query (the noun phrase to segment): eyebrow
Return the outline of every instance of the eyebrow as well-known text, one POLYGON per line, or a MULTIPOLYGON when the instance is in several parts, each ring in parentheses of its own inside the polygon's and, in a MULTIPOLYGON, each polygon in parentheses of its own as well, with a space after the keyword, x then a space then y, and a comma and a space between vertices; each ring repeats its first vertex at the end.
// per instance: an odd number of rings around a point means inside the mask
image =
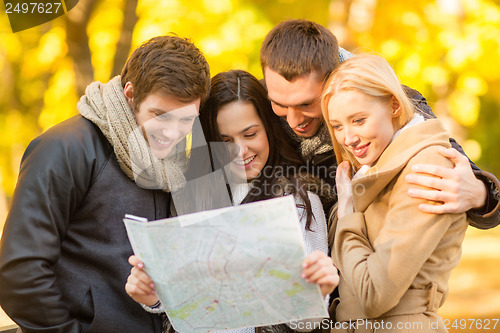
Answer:
MULTIPOLYGON (((361 111, 357 112, 353 114, 348 116, 347 119, 350 120, 353 118, 360 116, 365 116, 365 111, 361 111)), ((334 119, 333 121, 337 122, 341 122, 339 121, 334 119)), ((329 121, 331 124, 332 120, 331 122, 329 118, 329 121)))
POLYGON ((357 112, 349 116, 348 119, 351 119, 356 117, 363 116, 365 115, 365 111, 360 111, 358 112, 357 112))
MULTIPOLYGON (((254 124, 252 125, 251 125, 247 127, 241 131, 239 133, 241 134, 245 132, 254 127, 262 126, 258 124, 254 124)), ((230 136, 221 133, 220 135, 223 137, 228 137, 230 136)))
POLYGON ((268 96, 269 101, 281 107, 287 108, 290 107, 298 107, 310 105, 317 102, 321 97, 316 98, 307 100, 299 104, 291 105, 286 106, 286 105, 279 103, 272 99, 268 96))
MULTIPOLYGON (((177 110, 178 109, 172 109, 174 110, 165 111, 164 109, 154 108, 156 107, 152 107, 147 110, 155 112, 162 114, 160 115, 166 114, 170 113, 169 112, 177 110)), ((190 114, 180 117, 181 118, 195 117, 199 116, 199 112, 195 114, 190 114)))
POLYGON ((150 106, 149 111, 153 111, 164 114, 165 113, 169 112, 162 109, 151 107, 150 106))

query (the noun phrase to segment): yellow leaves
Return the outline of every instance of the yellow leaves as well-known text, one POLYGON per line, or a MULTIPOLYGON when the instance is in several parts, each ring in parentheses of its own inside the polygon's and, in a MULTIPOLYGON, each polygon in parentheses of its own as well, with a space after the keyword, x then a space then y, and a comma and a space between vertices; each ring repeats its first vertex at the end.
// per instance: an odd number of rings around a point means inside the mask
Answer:
POLYGON ((418 28, 422 25, 422 21, 418 14, 414 12, 408 11, 405 12, 401 14, 401 23, 405 25, 418 28))
POLYGON ((23 105, 27 106, 32 105, 35 103, 39 103, 45 91, 46 87, 42 80, 38 78, 33 79, 24 81, 22 88, 20 92, 20 100, 23 105))
POLYGON ((461 89, 457 89, 448 97, 447 102, 449 109, 450 114, 461 124, 465 126, 471 126, 475 124, 478 118, 479 114, 479 109, 480 103, 479 98, 475 95, 467 91, 461 89))
POLYGON ((185 13, 179 12, 179 10, 182 6, 179 0, 160 1, 154 0, 141 0, 138 2, 137 11, 138 15, 142 16, 151 15, 151 13, 155 12, 159 14, 163 14, 163 16, 178 16, 185 13))
POLYGON ((213 57, 218 56, 222 54, 223 47, 223 43, 216 38, 212 37, 208 37, 201 40, 200 39, 199 45, 200 47, 203 51, 206 57, 213 57))
POLYGON ((94 69, 94 79, 100 81, 106 82, 109 78, 112 66, 116 44, 119 38, 121 26, 123 19, 122 0, 108 0, 99 2, 99 6, 95 12, 96 13, 91 19, 88 25, 87 29, 89 37, 89 46, 91 51, 92 57, 91 61, 94 69))
POLYGON ((52 78, 49 83, 49 87, 46 91, 44 97, 44 106, 37 121, 43 131, 77 113, 76 105, 77 101, 77 97, 74 91, 74 83, 75 79, 71 61, 64 61, 60 68, 52 78))
POLYGON ((460 37, 456 31, 448 30, 443 30, 439 32, 438 33, 438 40, 442 47, 447 48, 451 48, 459 41, 460 37))
POLYGON ((382 41, 381 47, 381 51, 382 53, 388 60, 394 58, 400 54, 401 50, 401 43, 396 40, 392 39, 390 39, 383 42, 382 41))
POLYGON ((350 13, 348 23, 350 29, 354 31, 362 32, 367 31, 372 27, 374 19, 374 12, 376 4, 376 0, 355 0, 351 2, 350 13))
POLYGON ((472 161, 476 161, 480 159, 482 154, 482 149, 480 144, 475 140, 470 139, 472 140, 466 140, 462 145, 462 147, 467 155, 472 161))
POLYGON ((7 195, 11 195, 17 180, 17 174, 23 153, 28 143, 34 136, 37 132, 35 127, 29 114, 15 109, 0 113, 0 171, 2 172, 1 185, 7 195))
POLYGON ((1 134, 2 138, 2 145, 10 146, 15 144, 19 142, 19 138, 26 134, 30 133, 32 131, 33 127, 28 116, 27 118, 21 111, 17 110, 10 110, 6 114, 2 114, 0 117, 1 122, 3 126, 1 134))
MULTIPOLYGON (((151 37, 174 32, 183 37, 190 37, 204 53, 210 63, 212 75, 224 70, 235 68, 247 69, 258 77, 262 77, 258 54, 263 38, 276 22, 289 18, 303 17, 317 21, 325 26, 334 26, 334 33, 344 32, 348 48, 383 54, 394 67, 399 77, 404 78, 404 83, 422 92, 433 108, 440 109, 435 101, 442 101, 444 108, 464 126, 478 125, 470 129, 472 134, 495 125, 479 123, 480 99, 486 101, 481 112, 496 112, 500 101, 500 6, 496 0, 388 0, 318 1, 313 5, 293 0, 267 1, 213 0, 139 0, 136 12, 139 19, 133 31, 132 49, 151 37)), ((16 145, 15 153, 2 154, 10 157, 20 155, 27 141, 43 130, 76 113, 77 97, 73 91, 75 85, 71 60, 67 60, 66 36, 62 18, 47 25, 12 34, 6 16, 0 19, 0 74, 2 85, 0 92, 0 138, 2 143, 16 145)), ((96 81, 107 81, 111 71, 116 43, 120 35, 125 0, 98 1, 87 29, 96 81)), ((473 141, 465 144, 471 157, 482 155, 473 141)), ((487 141, 481 139, 483 159, 494 155, 487 147, 487 141)), ((4 172, 4 181, 10 181, 12 175, 4 172)), ((0 168, 8 164, 5 158, 0 160, 0 168)), ((13 185, 9 183, 6 192, 11 193, 13 185)), ((14 164, 18 167, 17 156, 14 164)))
POLYGON ((139 0, 137 8, 137 13, 139 20, 134 29, 133 46, 137 46, 149 38, 174 32, 181 37, 187 37, 192 38, 199 34, 204 30, 202 25, 207 18, 199 15, 199 12, 204 10, 201 3, 197 0, 192 1, 190 4, 184 1, 176 0, 166 1, 144 0, 139 0))
POLYGON ((482 41, 480 46, 482 50, 482 55, 479 62, 474 63, 474 69, 488 82, 494 82, 500 80, 500 37, 500 27, 496 32, 498 35, 494 38, 482 41))
POLYGON ((43 74, 52 72, 54 64, 57 64, 58 60, 65 56, 67 52, 67 47, 65 41, 66 36, 64 28, 57 26, 55 26, 46 33, 42 35, 37 46, 24 52, 20 57, 22 57, 22 64, 21 68, 23 76, 26 78, 35 78, 43 74))
POLYGON ((435 65, 431 65, 424 68, 422 72, 422 77, 424 81, 428 84, 430 84, 434 87, 438 88, 440 87, 447 86, 449 81, 449 75, 448 71, 444 68, 440 66, 435 65))
POLYGON ((133 44, 137 46, 143 42, 153 37, 165 34, 163 26, 158 23, 152 22, 139 22, 136 26, 134 34, 133 44))
POLYGON ((447 100, 450 113, 459 123, 465 126, 471 126, 475 125, 478 119, 480 110, 480 101, 478 96, 481 96, 487 93, 488 89, 487 83, 479 76, 473 72, 466 72, 458 77, 455 89, 450 95, 447 100))
POLYGON ((211 1, 207 0, 154 2, 147 0, 141 0, 137 12, 139 16, 139 20, 134 30, 133 44, 137 45, 153 36, 174 32, 183 37, 190 37, 206 56, 211 68, 212 75, 233 68, 247 69, 257 75, 261 72, 258 60, 259 47, 264 37, 272 27, 258 7, 247 4, 242 4, 236 0, 211 1))
POLYGON ((459 41, 450 49, 446 55, 446 61, 450 67, 456 71, 460 71, 466 69, 466 67, 470 65, 470 62, 477 60, 481 54, 481 46, 480 46, 477 38, 467 38, 459 41))
POLYGON ((403 60, 402 65, 400 69, 400 75, 402 75, 406 77, 416 77, 421 72, 422 66, 422 61, 421 57, 417 54, 410 54, 407 58, 403 60))
POLYGON ((481 96, 487 93, 488 89, 487 84, 484 79, 475 73, 470 72, 464 74, 459 77, 457 84, 457 88, 461 90, 466 91, 477 96, 481 96))
POLYGON ((203 4, 206 11, 210 13, 217 14, 222 14, 230 12, 233 8, 231 0, 219 0, 215 1, 211 0, 203 0, 203 4))
POLYGON ((258 11, 254 8, 248 7, 244 7, 233 11, 232 15, 221 17, 217 28, 201 36, 198 44, 210 63, 212 75, 222 71, 234 68, 246 69, 259 77, 261 72, 258 60, 258 53, 260 44, 263 38, 273 26, 260 17, 258 11))
POLYGON ((67 50, 67 47, 65 43, 65 39, 66 35, 65 30, 61 27, 55 27, 47 33, 42 36, 37 52, 37 59, 42 71, 47 69, 53 62, 55 60, 66 54, 67 50))
POLYGON ((2 33, 0 40, 0 49, 5 52, 7 61, 11 62, 15 62, 21 57, 23 48, 21 42, 16 34, 10 33, 2 33))
POLYGON ((496 24, 500 23, 500 9, 497 4, 487 0, 480 1, 474 0, 463 0, 464 8, 468 16, 469 16, 475 19, 480 19, 485 25, 492 24, 496 24))
POLYGON ((264 37, 271 27, 270 25, 259 23, 260 19, 254 9, 247 8, 249 9, 242 9, 234 14, 225 22, 221 25, 217 35, 215 37, 219 39, 226 50, 238 50, 243 53, 253 50, 253 41, 259 40, 264 37))

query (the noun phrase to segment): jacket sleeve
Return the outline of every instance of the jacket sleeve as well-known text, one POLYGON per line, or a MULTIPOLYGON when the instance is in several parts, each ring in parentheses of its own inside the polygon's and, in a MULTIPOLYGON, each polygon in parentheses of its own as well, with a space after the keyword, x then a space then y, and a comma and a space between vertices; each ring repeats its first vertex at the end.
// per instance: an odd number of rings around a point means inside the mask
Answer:
POLYGON ((93 153, 85 144, 85 140, 78 137, 78 133, 62 134, 57 130, 52 130, 31 142, 22 159, 18 182, 13 197, 11 207, 6 222, 0 247, 0 300, 3 310, 26 332, 79 332, 81 328, 78 322, 72 318, 68 308, 63 299, 52 267, 56 264, 61 253, 61 245, 73 212, 77 209, 89 186, 95 161, 90 157, 93 153))
MULTIPOLYGON (((500 202, 498 196, 500 187, 500 183, 493 174, 483 171, 469 159, 469 162, 476 177, 484 183, 487 193, 487 198, 483 208, 469 210, 467 213, 470 225, 479 229, 489 229, 495 227, 500 224, 500 202)), ((403 85, 403 87, 406 93, 411 99, 419 112, 423 115, 425 119, 432 119, 436 117, 428 105, 426 100, 418 91, 403 85)), ((451 138, 450 139, 451 146, 467 157, 462 147, 457 143, 455 139, 451 138)))
MULTIPOLYGON (((333 256, 343 279, 341 283, 347 283, 367 316, 371 318, 379 317, 396 306, 400 301, 405 292, 409 289, 422 267, 436 249, 444 236, 455 222, 459 221, 463 224, 453 236, 460 243, 459 237, 464 237, 466 227, 465 216, 461 214, 428 214, 420 211, 417 206, 425 201, 421 199, 411 198, 406 195, 409 185, 404 179, 405 175, 410 172, 411 164, 424 161, 432 157, 436 164, 445 166, 452 163, 444 157, 438 157, 437 152, 433 155, 418 154, 402 172, 391 191, 387 214, 375 217, 383 220, 382 227, 375 239, 369 239, 365 214, 361 212, 357 212, 344 216, 338 220, 335 235, 333 256)), ((445 260, 458 260, 460 251, 458 249, 445 260)))

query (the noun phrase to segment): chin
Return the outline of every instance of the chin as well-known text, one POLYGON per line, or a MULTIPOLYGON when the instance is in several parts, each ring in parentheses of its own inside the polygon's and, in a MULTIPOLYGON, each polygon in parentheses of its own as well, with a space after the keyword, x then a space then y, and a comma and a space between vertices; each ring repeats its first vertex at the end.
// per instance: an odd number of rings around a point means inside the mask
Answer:
POLYGON ((298 132, 294 130, 294 133, 298 136, 304 138, 309 138, 313 137, 316 133, 317 132, 312 133, 312 134, 308 132, 306 133, 302 132, 298 132))
POLYGON ((238 182, 238 183, 242 181, 247 181, 247 177, 245 172, 244 171, 237 168, 238 167, 231 166, 230 169, 231 177, 232 181, 238 182))
POLYGON ((163 159, 168 157, 172 151, 172 149, 168 149, 170 150, 152 150, 153 155, 158 159, 163 159))
POLYGON ((246 175, 248 183, 249 182, 253 180, 253 179, 257 178, 258 174, 251 173, 246 175))
POLYGON ((365 159, 361 159, 363 160, 357 160, 360 165, 367 165, 371 166, 375 161, 376 160, 369 159, 371 160, 365 159))

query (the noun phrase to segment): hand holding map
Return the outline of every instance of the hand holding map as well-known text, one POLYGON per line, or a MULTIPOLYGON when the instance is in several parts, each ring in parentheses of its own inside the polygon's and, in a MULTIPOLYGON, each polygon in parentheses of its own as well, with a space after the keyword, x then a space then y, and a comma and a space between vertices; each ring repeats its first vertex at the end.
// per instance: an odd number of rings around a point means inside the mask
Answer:
POLYGON ((219 330, 278 324, 300 319, 324 317, 328 316, 318 285, 307 283, 302 277, 302 262, 305 256, 303 241, 294 200, 290 196, 225 208, 146 223, 128 219, 124 220, 135 254, 145 263, 146 271, 155 283, 155 289, 174 328, 181 332, 211 332, 219 330))

